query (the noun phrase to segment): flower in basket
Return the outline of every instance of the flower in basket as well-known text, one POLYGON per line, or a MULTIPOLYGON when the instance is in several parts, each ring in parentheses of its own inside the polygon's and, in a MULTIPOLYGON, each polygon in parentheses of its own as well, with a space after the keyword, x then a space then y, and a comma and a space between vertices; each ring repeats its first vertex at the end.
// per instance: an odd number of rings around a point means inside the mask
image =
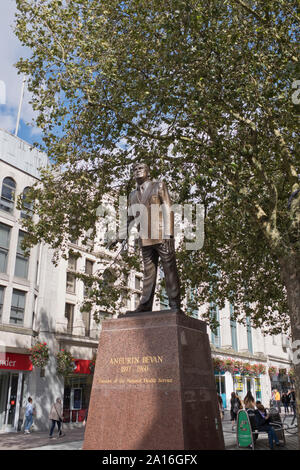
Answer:
POLYGON ((259 364, 257 365, 258 367, 258 373, 261 374, 265 374, 266 372, 266 368, 263 364, 259 364))
POLYGON ((30 359, 34 367, 44 368, 48 362, 49 358, 49 350, 47 344, 48 343, 43 342, 45 343, 37 342, 30 350, 30 359))
POLYGON ((278 373, 280 375, 286 375, 287 373, 287 369, 285 368, 279 368, 278 373))
POLYGON ((234 360, 234 366, 233 366, 234 368, 233 373, 236 374, 242 374, 243 372, 243 363, 240 361, 236 360, 235 362, 234 360))
POLYGON ((234 372, 234 360, 228 358, 228 359, 225 360, 225 366, 226 370, 232 373, 234 372))
POLYGON ((240 367, 240 372, 242 375, 251 376, 253 375, 253 371, 252 367, 250 363, 242 363, 240 367))
POLYGON ((94 358, 90 361, 89 366, 89 368, 91 373, 94 373, 96 359, 94 358))
POLYGON ((57 353, 56 358, 56 366, 57 372, 59 375, 66 376, 74 372, 75 367, 76 369, 75 361, 71 353, 65 350, 62 350, 57 353))
POLYGON ((270 366, 268 370, 269 375, 272 376, 277 375, 278 371, 277 373, 277 368, 274 366, 270 366))

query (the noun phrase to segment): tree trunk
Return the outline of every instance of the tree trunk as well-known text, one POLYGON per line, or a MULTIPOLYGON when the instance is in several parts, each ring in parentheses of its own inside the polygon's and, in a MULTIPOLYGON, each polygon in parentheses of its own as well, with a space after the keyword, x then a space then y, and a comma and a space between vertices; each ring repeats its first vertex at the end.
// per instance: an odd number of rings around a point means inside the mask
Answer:
POLYGON ((300 433, 299 429, 300 417, 300 256, 295 255, 287 257, 281 259, 280 262, 282 278, 287 290, 287 299, 289 311, 292 338, 293 360, 293 364, 295 371, 296 408, 298 425, 298 447, 300 450, 300 433))

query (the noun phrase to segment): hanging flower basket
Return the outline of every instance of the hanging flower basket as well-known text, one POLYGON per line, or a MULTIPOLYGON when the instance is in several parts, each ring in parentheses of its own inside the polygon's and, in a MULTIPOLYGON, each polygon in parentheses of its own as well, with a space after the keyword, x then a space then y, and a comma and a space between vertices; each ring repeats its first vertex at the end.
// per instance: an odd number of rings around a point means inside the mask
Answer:
POLYGON ((217 358, 213 358, 214 371, 219 372, 224 372, 229 371, 233 375, 240 375, 253 377, 257 377, 262 374, 266 374, 266 367, 262 364, 252 364, 243 362, 238 360, 234 360, 229 358, 225 359, 217 358))
POLYGON ((67 376, 73 373, 76 367, 75 361, 71 353, 63 349, 57 353, 56 358, 56 366, 57 374, 63 376, 67 376))
POLYGON ((47 345, 47 343, 43 343, 39 342, 37 344, 30 349, 30 359, 34 367, 38 367, 39 368, 44 369, 47 364, 49 360, 49 349, 47 345))

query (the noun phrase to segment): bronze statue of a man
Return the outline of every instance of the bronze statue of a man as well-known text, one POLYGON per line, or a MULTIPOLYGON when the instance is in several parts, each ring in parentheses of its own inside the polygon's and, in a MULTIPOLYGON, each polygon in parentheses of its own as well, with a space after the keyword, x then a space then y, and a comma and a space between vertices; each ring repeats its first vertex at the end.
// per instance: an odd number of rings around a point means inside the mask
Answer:
POLYGON ((160 258, 163 269, 165 278, 167 296, 168 296, 170 310, 182 313, 180 306, 180 286, 178 273, 176 263, 174 240, 174 214, 171 210, 171 201, 166 184, 162 181, 151 181, 149 178, 149 167, 143 163, 136 163, 133 169, 134 177, 137 183, 137 189, 130 193, 129 197, 127 227, 127 232, 132 223, 138 221, 139 229, 139 242, 142 252, 144 268, 143 288, 141 300, 135 312, 153 311, 152 310, 157 274, 158 263, 160 258))

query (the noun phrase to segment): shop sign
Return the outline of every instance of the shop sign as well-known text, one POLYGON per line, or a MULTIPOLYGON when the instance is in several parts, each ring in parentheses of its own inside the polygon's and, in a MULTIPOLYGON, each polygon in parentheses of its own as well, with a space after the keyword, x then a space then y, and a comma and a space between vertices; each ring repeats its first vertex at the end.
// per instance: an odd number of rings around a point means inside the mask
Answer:
POLYGON ((25 354, 10 353, 6 352, 7 353, 0 353, 0 369, 9 370, 20 370, 31 371, 33 367, 29 355, 25 354))
POLYGON ((74 373, 83 374, 89 374, 91 373, 90 366, 91 361, 89 360, 75 359, 75 363, 76 367, 74 371, 74 373))
POLYGON ((249 421, 247 412, 244 410, 240 410, 238 414, 237 421, 237 434, 238 446, 241 447, 247 447, 252 444, 252 433, 251 426, 249 421))

